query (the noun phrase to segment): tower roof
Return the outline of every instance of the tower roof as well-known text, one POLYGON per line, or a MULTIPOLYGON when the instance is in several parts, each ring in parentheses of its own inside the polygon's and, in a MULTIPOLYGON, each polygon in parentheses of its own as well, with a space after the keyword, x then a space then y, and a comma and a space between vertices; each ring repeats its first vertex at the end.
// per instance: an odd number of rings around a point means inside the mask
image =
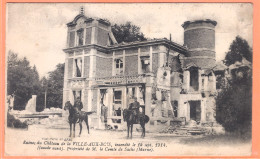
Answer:
POLYGON ((217 22, 213 20, 209 19, 205 19, 203 20, 199 20, 189 21, 185 21, 182 25, 182 26, 184 29, 189 25, 195 23, 201 23, 205 22, 206 23, 210 23, 215 26, 217 25, 217 22))

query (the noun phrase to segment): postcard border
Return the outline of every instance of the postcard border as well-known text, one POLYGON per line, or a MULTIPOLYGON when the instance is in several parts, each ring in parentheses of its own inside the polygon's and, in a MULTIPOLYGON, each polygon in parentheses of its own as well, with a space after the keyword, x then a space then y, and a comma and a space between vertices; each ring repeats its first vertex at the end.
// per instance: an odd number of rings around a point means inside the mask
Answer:
MULTIPOLYGON (((1 125, 0 132, 1 139, 0 146, 0 150, 1 158, 73 158, 96 158, 102 156, 85 156, 86 157, 78 156, 5 156, 4 152, 4 145, 5 117, 5 91, 7 83, 5 75, 5 56, 6 22, 6 7, 7 3, 193 3, 191 2, 200 3, 253 3, 253 66, 253 99, 252 113, 253 117, 252 124, 253 125, 252 132, 252 156, 222 156, 221 158, 260 158, 260 135, 258 135, 260 131, 260 99, 260 81, 260 72, 260 55, 259 56, 260 49, 260 43, 259 45, 260 37, 260 1, 254 0, 123 0, 125 1, 117 0, 60 0, 2 0, 0 8, 2 13, 1 20, 0 31, 1 39, 0 51, 1 49, 0 58, 0 94, 1 108, 0 127, 1 125)), ((173 158, 171 157, 180 158, 218 158, 221 156, 109 156, 101 157, 104 158, 137 158, 173 158)))

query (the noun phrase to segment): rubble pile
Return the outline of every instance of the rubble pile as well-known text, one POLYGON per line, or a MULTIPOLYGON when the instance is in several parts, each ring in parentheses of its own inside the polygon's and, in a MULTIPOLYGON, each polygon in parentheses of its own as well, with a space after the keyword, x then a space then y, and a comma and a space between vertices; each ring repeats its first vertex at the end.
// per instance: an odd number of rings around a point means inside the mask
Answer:
POLYGON ((63 109, 59 108, 55 108, 51 107, 53 108, 49 108, 43 109, 45 110, 41 112, 37 112, 33 113, 26 110, 20 111, 14 110, 11 112, 15 117, 28 125, 35 125, 42 126, 48 128, 67 128, 68 124, 68 115, 69 115, 68 111, 64 111, 63 109))
POLYGON ((196 135, 215 135, 224 134, 225 132, 222 126, 216 123, 212 124, 213 123, 207 124, 199 124, 195 121, 192 120, 184 126, 169 126, 165 128, 160 131, 159 132, 159 133, 170 134, 181 136, 196 135))
POLYGON ((172 126, 168 126, 170 127, 165 127, 167 128, 163 129, 158 133, 168 133, 173 134, 176 129, 176 128, 172 126))
POLYGON ((46 108, 40 113, 62 113, 63 111, 64 110, 60 108, 56 108, 52 107, 50 108, 46 108))

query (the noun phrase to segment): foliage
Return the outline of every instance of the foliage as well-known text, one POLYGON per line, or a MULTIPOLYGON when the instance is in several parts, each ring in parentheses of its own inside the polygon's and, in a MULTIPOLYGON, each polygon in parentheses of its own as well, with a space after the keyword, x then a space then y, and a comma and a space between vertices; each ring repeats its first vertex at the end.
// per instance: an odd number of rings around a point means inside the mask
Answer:
MULTIPOLYGON (((228 84, 224 87, 222 87, 222 91, 217 94, 216 101, 216 120, 224 127, 227 132, 243 135, 247 137, 251 136, 252 124, 252 72, 251 68, 244 66, 246 67, 242 67, 232 68, 230 76, 227 80, 228 80, 228 84)), ((242 58, 246 58, 248 60, 252 61, 252 52, 246 41, 240 38, 241 37, 237 37, 233 42, 230 47, 230 51, 228 53, 226 57, 226 65, 228 66, 238 61, 242 61, 242 58)))
POLYGON ((53 71, 49 72, 49 77, 47 81, 43 79, 42 78, 42 82, 45 82, 44 86, 47 90, 47 108, 54 107, 58 108, 62 108, 63 89, 64 77, 64 73, 65 63, 56 65, 56 69, 53 71))
POLYGON ((230 46, 229 50, 226 54, 225 60, 225 64, 228 66, 233 64, 237 61, 241 62, 243 57, 250 62, 252 62, 252 50, 247 41, 238 36, 237 36, 235 40, 234 40, 230 46))
POLYGON ((252 120, 252 80, 251 76, 247 76, 244 80, 238 79, 233 80, 235 81, 231 81, 230 86, 226 88, 221 92, 219 94, 216 99, 216 103, 217 109, 216 118, 219 123, 221 123, 227 132, 231 132, 235 133, 246 134, 251 132, 252 120))
POLYGON ((44 78, 43 76, 40 81, 41 85, 39 93, 37 97, 36 106, 37 104, 36 111, 43 111, 45 107, 45 93, 47 93, 46 90, 47 92, 47 87, 48 81, 45 76, 44 78))
POLYGON ((111 26, 112 30, 113 33, 118 43, 125 42, 142 41, 143 41, 147 40, 144 35, 144 34, 140 32, 140 27, 137 26, 132 24, 131 22, 126 22, 126 24, 120 24, 122 25, 115 24, 111 26))
POLYGON ((17 53, 10 51, 8 52, 7 69, 7 91, 8 95, 15 93, 14 108, 16 110, 21 110, 25 109, 25 107, 28 101, 32 96, 33 94, 37 95, 40 89, 39 77, 38 72, 35 66, 31 67, 29 62, 26 57, 19 59, 17 53))

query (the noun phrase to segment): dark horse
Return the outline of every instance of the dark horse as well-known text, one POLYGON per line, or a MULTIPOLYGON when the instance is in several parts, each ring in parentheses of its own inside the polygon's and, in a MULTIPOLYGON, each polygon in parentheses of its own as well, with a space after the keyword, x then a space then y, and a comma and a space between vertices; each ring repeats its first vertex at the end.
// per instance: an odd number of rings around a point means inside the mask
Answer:
POLYGON ((79 137, 81 135, 82 129, 82 123, 84 120, 87 126, 88 133, 89 135, 89 128, 88 119, 88 115, 92 114, 93 113, 95 112, 90 112, 78 111, 76 107, 71 104, 70 101, 68 101, 65 103, 64 110, 69 110, 69 116, 68 118, 70 126, 70 137, 75 137, 75 129, 76 123, 79 123, 80 127, 79 137), (72 131, 72 125, 73 127, 73 134, 72 131))
POLYGON ((136 121, 134 117, 134 113, 133 110, 125 109, 123 111, 123 117, 125 122, 126 120, 127 124, 128 133, 127 137, 129 137, 129 129, 131 129, 131 137, 132 139, 133 124, 138 124, 138 122, 139 122, 142 128, 142 132, 141 137, 145 137, 145 124, 149 121, 149 117, 148 116, 141 113, 140 113, 139 117, 139 121, 136 121))

